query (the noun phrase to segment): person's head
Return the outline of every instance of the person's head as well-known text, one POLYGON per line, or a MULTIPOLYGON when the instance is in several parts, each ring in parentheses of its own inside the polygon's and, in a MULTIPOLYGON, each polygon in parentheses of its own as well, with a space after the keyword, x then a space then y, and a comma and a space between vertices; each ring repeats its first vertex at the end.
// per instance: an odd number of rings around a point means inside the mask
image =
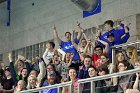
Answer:
POLYGON ((48 64, 46 68, 47 68, 47 71, 55 71, 55 66, 52 64, 48 64))
POLYGON ((71 58, 72 53, 67 52, 65 55, 65 61, 72 59, 71 58))
POLYGON ((59 55, 58 54, 54 54, 53 59, 54 64, 59 64, 60 58, 59 60, 59 55))
POLYGON ((99 45, 97 45, 96 47, 95 45, 94 51, 95 49, 95 53, 99 56, 103 53, 103 47, 99 45))
POLYGON ((98 75, 100 76, 104 75, 109 74, 109 71, 107 66, 105 65, 100 65, 98 68, 98 75))
POLYGON ((116 58, 118 62, 121 62, 125 60, 125 54, 121 51, 120 51, 116 54, 116 58))
POLYGON ((23 76, 24 78, 27 77, 27 71, 28 73, 27 68, 23 68, 21 71, 22 78, 23 76))
POLYGON ((112 20, 108 20, 104 22, 104 27, 106 31, 107 31, 113 28, 114 22, 112 20))
POLYGON ((69 42, 71 39, 71 33, 70 32, 66 32, 65 35, 66 38, 69 42))
POLYGON ((129 69, 129 65, 128 62, 124 60, 125 61, 119 62, 118 67, 118 71, 120 72, 125 71, 129 69))
POLYGON ((109 33, 107 36, 108 41, 111 43, 115 41, 115 38, 113 33, 109 33))
POLYGON ((56 48, 55 47, 55 43, 50 41, 51 42, 46 43, 48 44, 46 45, 49 50, 52 49, 56 48))
POLYGON ((11 73, 9 68, 7 68, 4 70, 4 74, 6 78, 7 77, 11 76, 11 73))
POLYGON ((85 40, 84 37, 81 41, 81 46, 84 48, 87 44, 86 38, 85 40))
POLYGON ((21 90, 20 91, 24 90, 26 87, 26 82, 23 80, 19 80, 17 84, 17 88, 21 90))
POLYGON ((24 68, 24 62, 21 60, 19 60, 17 64, 17 68, 24 68))
POLYGON ((0 62, 0 68, 2 68, 2 70, 5 66, 4 62, 0 62))
POLYGON ((109 56, 106 54, 101 54, 100 58, 101 57, 100 61, 101 63, 102 64, 109 64, 109 56))
POLYGON ((77 79, 77 73, 75 68, 74 67, 70 67, 72 68, 69 68, 68 74, 71 81, 72 80, 77 79))
POLYGON ((28 82, 30 86, 35 86, 37 81, 37 77, 30 75, 28 78, 28 82))
POLYGON ((29 75, 36 77, 38 76, 38 72, 35 70, 31 70, 30 74, 29 75))
POLYGON ((139 59, 135 61, 134 64, 134 68, 140 68, 140 59, 139 59))
POLYGON ((90 65, 91 67, 92 61, 92 60, 91 56, 87 55, 86 55, 84 59, 84 65, 87 69, 90 65))
POLYGON ((53 71, 48 71, 47 74, 47 79, 49 84, 54 84, 56 79, 56 73, 53 71))
POLYGON ((88 69, 88 73, 90 77, 94 77, 97 76, 97 71, 95 67, 94 66, 90 66, 88 69))

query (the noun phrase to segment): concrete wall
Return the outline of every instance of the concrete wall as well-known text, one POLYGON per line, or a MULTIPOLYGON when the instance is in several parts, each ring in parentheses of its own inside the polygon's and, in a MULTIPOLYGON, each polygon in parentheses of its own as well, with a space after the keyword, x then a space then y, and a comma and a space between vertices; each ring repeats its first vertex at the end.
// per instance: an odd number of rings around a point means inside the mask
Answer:
POLYGON ((110 19, 115 20, 119 18, 121 18, 125 20, 124 22, 128 23, 131 22, 131 39, 129 40, 135 40, 136 38, 137 33, 136 24, 136 14, 140 14, 140 1, 138 0, 102 0, 102 12, 99 14, 82 19, 82 11, 69 0, 10 0, 12 1, 11 22, 11 26, 9 27, 6 26, 6 22, 7 18, 6 3, 4 3, 0 4, 0 52, 5 54, 4 55, 4 61, 6 61, 6 52, 10 51, 34 44, 44 41, 46 41, 53 38, 51 26, 55 23, 58 30, 59 36, 63 37, 65 35, 61 33, 63 33, 67 31, 71 31, 75 28, 76 22, 77 20, 81 22, 83 27, 85 28, 89 28, 97 25, 98 24, 103 24, 104 21, 110 19), (34 6, 31 4, 34 3, 34 6))

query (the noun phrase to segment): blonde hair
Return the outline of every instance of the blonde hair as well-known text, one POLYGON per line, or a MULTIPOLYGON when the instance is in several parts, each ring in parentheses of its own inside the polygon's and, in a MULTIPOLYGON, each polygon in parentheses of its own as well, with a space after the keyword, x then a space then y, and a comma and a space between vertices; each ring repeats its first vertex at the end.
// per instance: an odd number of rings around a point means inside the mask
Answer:
POLYGON ((33 80, 37 81, 37 77, 36 77, 32 75, 31 74, 28 78, 28 80, 27 89, 31 89, 30 79, 35 79, 33 80))
POLYGON ((137 61, 138 59, 137 49, 133 46, 128 46, 127 48, 127 52, 130 52, 128 53, 132 52, 132 55, 130 57, 130 63, 134 63, 136 59, 137 61))

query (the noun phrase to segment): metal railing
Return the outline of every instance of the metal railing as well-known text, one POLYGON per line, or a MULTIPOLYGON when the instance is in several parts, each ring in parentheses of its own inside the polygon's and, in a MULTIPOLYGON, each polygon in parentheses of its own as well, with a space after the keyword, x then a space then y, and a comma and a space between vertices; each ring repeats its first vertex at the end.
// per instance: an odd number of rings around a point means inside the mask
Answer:
MULTIPOLYGON (((110 74, 101 76, 97 76, 92 78, 82 79, 78 80, 78 93, 82 93, 83 90, 82 89, 81 84, 89 82, 91 83, 91 91, 90 89, 91 93, 95 93, 95 91, 94 82, 92 81, 97 81, 111 78, 116 77, 120 77, 121 76, 133 74, 137 72, 140 72, 140 67, 139 69, 135 69, 121 72, 117 73, 110 74)), ((26 93, 39 92, 37 91, 41 92, 39 91, 44 90, 58 88, 58 93, 62 93, 61 92, 60 88, 68 86, 70 87, 70 93, 74 93, 73 92, 72 82, 65 82, 67 83, 62 83, 49 86, 37 88, 35 89, 31 89, 19 92, 20 93, 26 93)))

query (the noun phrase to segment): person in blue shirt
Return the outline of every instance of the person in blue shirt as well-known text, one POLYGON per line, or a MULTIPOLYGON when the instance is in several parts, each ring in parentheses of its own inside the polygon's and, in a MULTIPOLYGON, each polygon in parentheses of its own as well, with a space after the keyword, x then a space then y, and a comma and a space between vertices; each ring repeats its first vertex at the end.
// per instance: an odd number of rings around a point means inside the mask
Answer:
POLYGON ((63 41, 59 38, 58 33, 57 33, 55 25, 53 27, 54 32, 53 30, 54 33, 54 36, 56 39, 62 50, 67 53, 67 52, 70 53, 74 53, 74 61, 78 61, 79 59, 79 55, 75 46, 74 47, 74 43, 78 45, 80 39, 82 34, 83 29, 81 28, 79 22, 78 25, 77 25, 80 31, 79 30, 78 34, 76 38, 72 38, 71 34, 72 35, 70 32, 66 32, 65 35, 65 40, 63 41))
MULTIPOLYGON (((58 83, 55 82, 56 78, 56 73, 53 71, 49 71, 47 74, 47 80, 43 85, 43 87, 53 85, 58 83)), ((53 88, 53 89, 42 90, 41 93, 58 93, 58 89, 57 88, 53 88)))
POLYGON ((112 59, 112 47, 111 49, 112 46, 121 44, 126 43, 130 36, 129 34, 129 30, 128 30, 127 26, 124 27, 125 31, 125 33, 122 37, 121 35, 121 38, 116 38, 114 33, 108 33, 107 37, 107 41, 105 42, 99 38, 98 39, 100 40, 96 40, 100 42, 99 45, 101 43, 105 45, 109 44, 108 45, 109 47, 108 46, 109 50, 108 48, 109 51, 110 59, 112 59))
MULTIPOLYGON (((106 42, 108 41, 107 36, 109 33, 113 33, 116 40, 120 39, 125 33, 125 28, 124 24, 120 24, 121 28, 122 29, 115 29, 113 28, 114 24, 115 23, 111 20, 108 20, 104 22, 104 27, 107 32, 106 32, 99 36, 100 39, 106 42)), ((126 28, 129 30, 129 29, 127 26, 126 28)), ((124 43, 126 43, 125 41, 124 43)))

